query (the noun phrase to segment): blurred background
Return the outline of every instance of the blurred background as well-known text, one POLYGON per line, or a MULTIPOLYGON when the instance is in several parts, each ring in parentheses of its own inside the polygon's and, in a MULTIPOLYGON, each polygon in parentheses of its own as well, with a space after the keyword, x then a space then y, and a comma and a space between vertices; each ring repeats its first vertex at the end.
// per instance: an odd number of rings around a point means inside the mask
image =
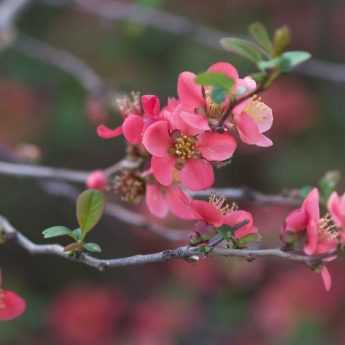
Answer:
MULTIPOLYGON (((230 166, 218 171, 218 186, 249 186, 267 192, 277 193, 285 189, 315 183, 329 168, 344 171, 345 123, 344 87, 345 79, 345 0, 303 0, 206 0, 202 1, 162 0, 113 1, 99 0, 32 0, 16 20, 17 35, 8 31, 0 36, 0 151, 2 160, 14 158, 59 167, 88 170, 110 166, 123 156, 124 145, 121 139, 103 142, 96 136, 95 126, 103 121, 112 126, 121 119, 108 113, 107 106, 114 92, 140 91, 147 94, 158 94, 162 102, 176 94, 177 75, 184 70, 200 72, 216 61, 224 60, 234 63, 243 75, 252 71, 252 66, 221 50, 217 40, 224 35, 244 34, 250 22, 261 21, 271 29, 287 23, 292 33, 292 48, 310 51, 316 59, 289 76, 284 76, 262 97, 274 110, 275 122, 270 134, 276 145, 265 150, 242 147, 230 166)), ((258 260, 250 263, 243 260, 214 258, 191 264, 182 261, 113 270, 103 273, 53 257, 33 257, 9 244, 1 247, 0 260, 7 287, 23 295, 28 303, 28 312, 16 321, 0 323, 0 345, 7 345, 117 345, 302 345, 345 345, 345 278, 342 263, 329 265, 335 279, 331 293, 325 293, 319 276, 300 265, 275 259, 258 260)), ((53 189, 45 189, 34 180, 0 176, 0 212, 34 241, 43 242, 40 234, 43 228, 59 224, 76 226, 74 203, 53 189)), ((129 226, 106 216, 90 237, 102 245, 104 257, 117 257, 160 250, 176 245, 142 229, 129 226)), ((278 241, 281 224, 289 209, 281 207, 264 207, 251 204, 239 204, 254 211, 257 223, 269 246, 278 241)))

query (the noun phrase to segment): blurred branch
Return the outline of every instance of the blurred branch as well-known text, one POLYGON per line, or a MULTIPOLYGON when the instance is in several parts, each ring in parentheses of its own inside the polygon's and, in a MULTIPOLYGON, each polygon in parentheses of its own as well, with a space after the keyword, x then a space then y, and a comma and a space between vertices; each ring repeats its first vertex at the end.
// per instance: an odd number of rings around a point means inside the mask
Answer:
MULTIPOLYGON (((38 166, 4 162, 0 162, 0 175, 6 175, 18 177, 28 177, 38 179, 52 179, 85 184, 86 179, 90 172, 77 171, 43 166, 38 166)), ((246 187, 242 188, 215 188, 197 192, 192 192, 191 196, 208 197, 211 192, 226 197, 233 200, 244 200, 262 204, 266 204, 296 206, 300 202, 299 198, 295 198, 279 194, 275 195, 267 195, 249 188, 246 187)), ((123 160, 111 168, 112 173, 116 170, 133 167, 134 162, 132 161, 123 160)))
POLYGON ((89 66, 79 58, 67 51, 53 47, 46 43, 37 39, 24 35, 20 35, 16 41, 14 47, 18 51, 22 52, 26 55, 39 60, 45 63, 56 67, 75 78, 89 93, 95 96, 101 96, 109 92, 108 87, 99 75, 89 66))
MULTIPOLYGON (((129 256, 129 257, 110 259, 99 259, 92 256, 81 253, 77 255, 71 255, 65 252, 63 247, 57 244, 51 245, 40 245, 33 242, 11 225, 6 218, 0 215, 0 228, 5 240, 12 241, 29 253, 33 255, 55 255, 71 261, 80 263, 97 269, 101 271, 107 268, 120 267, 146 264, 164 262, 175 259, 182 259, 194 261, 198 261, 200 257, 204 257, 204 255, 198 247, 182 246, 175 249, 169 249, 150 254, 129 256)), ((215 247, 209 255, 225 257, 242 257, 248 259, 253 259, 259 257, 278 257, 294 261, 302 262, 309 265, 320 263, 329 257, 333 257, 336 253, 319 256, 308 256, 292 252, 285 252, 278 248, 274 249, 228 249, 215 247)))
MULTIPOLYGON (((231 36, 231 33, 218 31, 198 23, 192 22, 189 18, 169 13, 163 10, 147 7, 134 3, 111 1, 83 0, 74 0, 78 8, 97 16, 107 21, 117 21, 124 20, 150 27, 173 34, 190 36, 196 42, 204 46, 215 49, 220 49, 219 40, 224 37, 231 36)), ((296 73, 329 81, 341 83, 345 81, 345 64, 335 63, 329 62, 314 58, 313 58, 296 69, 296 73)), ((63 2, 59 5, 67 4, 63 2)))
POLYGON ((2 36, 5 35, 12 35, 12 33, 11 33, 14 29, 14 24, 17 18, 23 9, 29 4, 30 0, 3 0, 0 4, 0 32, 2 36))

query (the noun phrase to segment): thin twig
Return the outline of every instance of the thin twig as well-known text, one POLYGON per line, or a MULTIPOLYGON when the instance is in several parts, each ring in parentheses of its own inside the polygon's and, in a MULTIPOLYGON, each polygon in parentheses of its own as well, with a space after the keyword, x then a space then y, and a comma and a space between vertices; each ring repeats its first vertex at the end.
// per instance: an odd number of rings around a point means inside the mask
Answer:
MULTIPOLYGON (((33 255, 54 255, 65 259, 92 267, 102 271, 107 268, 123 267, 137 265, 142 265, 150 263, 157 263, 164 262, 175 259, 190 259, 197 260, 204 255, 198 247, 183 246, 173 249, 169 249, 154 253, 139 255, 135 255, 127 257, 110 259, 99 259, 89 255, 82 253, 78 256, 72 256, 64 251, 63 247, 57 244, 49 245, 42 245, 34 243, 20 232, 2 216, 0 216, 0 229, 7 240, 12 241, 29 253, 33 255)), ((307 264, 320 263, 327 257, 333 257, 337 253, 332 253, 320 256, 307 256, 302 254, 290 252, 285 252, 278 248, 274 249, 232 249, 214 248, 210 254, 211 256, 232 257, 243 257, 249 259, 260 257, 278 257, 294 261, 303 262, 307 264)))

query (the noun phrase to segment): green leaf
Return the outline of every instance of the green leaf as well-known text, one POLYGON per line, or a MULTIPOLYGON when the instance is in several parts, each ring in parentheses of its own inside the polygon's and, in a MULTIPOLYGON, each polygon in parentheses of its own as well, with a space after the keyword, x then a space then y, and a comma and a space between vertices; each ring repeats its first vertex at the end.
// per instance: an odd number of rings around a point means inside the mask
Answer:
POLYGON ((239 239, 236 241, 239 246, 244 246, 252 242, 256 242, 260 240, 261 238, 262 237, 258 234, 252 234, 248 235, 239 239))
POLYGON ((321 193, 322 198, 326 203, 332 192, 334 192, 337 185, 340 181, 341 179, 341 175, 339 171, 328 171, 322 178, 319 182, 319 185, 321 193))
POLYGON ((82 235, 81 230, 82 229, 78 228, 74 230, 73 229, 72 234, 73 238, 77 241, 81 240, 82 235))
POLYGON ((251 24, 249 27, 249 32, 257 43, 260 46, 271 56, 273 53, 273 45, 270 37, 267 31, 267 30, 263 24, 259 22, 258 22, 251 24))
POLYGON ((286 26, 282 26, 275 31, 273 39, 273 45, 274 47, 273 56, 278 56, 282 54, 286 48, 290 43, 291 39, 290 29, 286 26))
POLYGON ((273 69, 277 68, 278 69, 282 72, 288 72, 300 64, 308 60, 311 56, 308 52, 300 51, 289 51, 291 52, 286 52, 284 53, 279 57, 266 61, 260 61, 256 64, 260 70, 264 71, 268 69, 273 69))
POLYGON ((77 219, 83 236, 91 230, 98 223, 102 216, 104 211, 105 203, 105 198, 103 193, 93 189, 89 189, 80 194, 77 201, 77 219))
POLYGON ((224 73, 210 72, 205 72, 197 75, 196 80, 197 83, 201 85, 207 86, 211 86, 221 88, 228 92, 230 92, 230 91, 234 84, 234 80, 230 78, 226 75, 224 73))
POLYGON ((219 87, 214 87, 213 91, 212 89, 211 97, 214 102, 218 104, 219 104, 223 103, 225 99, 227 94, 225 90, 223 88, 219 87))
POLYGON ((85 243, 83 247, 86 250, 90 252, 97 253, 103 252, 102 251, 102 250, 100 246, 96 243, 92 243, 88 242, 90 243, 85 243))
POLYGON ((262 59, 262 55, 261 54, 260 49, 257 45, 250 41, 242 39, 229 37, 231 38, 223 38, 220 42, 223 48, 228 51, 234 53, 243 57, 249 60, 254 63, 256 63, 262 59))
POLYGON ((72 232, 69 228, 62 226, 54 226, 44 230, 42 233, 45 239, 63 236, 68 236, 72 237, 72 232))
POLYGON ((221 235, 222 235, 225 240, 230 240, 234 232, 232 228, 226 225, 224 225, 216 230, 221 235))

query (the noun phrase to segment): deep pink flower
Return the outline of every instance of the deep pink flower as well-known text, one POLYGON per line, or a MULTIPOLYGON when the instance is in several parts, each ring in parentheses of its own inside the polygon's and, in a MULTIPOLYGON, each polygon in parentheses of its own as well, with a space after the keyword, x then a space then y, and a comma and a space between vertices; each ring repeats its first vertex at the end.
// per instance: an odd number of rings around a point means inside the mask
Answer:
POLYGON ((89 176, 87 178, 86 184, 88 188, 93 189, 100 190, 100 191, 104 190, 107 185, 107 178, 105 174, 102 170, 98 170, 91 172, 89 176))
POLYGON ((1 289, 2 281, 1 270, 0 272, 0 321, 7 321, 12 320, 20 316, 25 312, 26 308, 26 304, 25 300, 14 292, 7 290, 1 289))
POLYGON ((134 144, 140 144, 142 140, 142 136, 145 128, 153 122, 159 119, 160 113, 160 103, 158 97, 153 95, 145 95, 141 97, 141 102, 143 114, 136 114, 132 113, 126 114, 122 125, 114 129, 111 129, 104 125, 99 125, 97 128, 97 135, 104 139, 109 139, 114 138, 123 134, 125 138, 129 143, 134 144))
MULTIPOLYGON (((306 242, 304 246, 304 252, 308 255, 317 255, 331 253, 335 251, 339 243, 338 234, 330 220, 327 216, 320 218, 319 193, 318 189, 314 188, 308 195, 299 209, 292 211, 286 219, 284 230, 285 233, 290 233, 288 232, 306 234, 306 242)), ((331 277, 326 267, 322 266, 320 272, 327 292, 331 286, 331 277)), ((331 257, 324 261, 331 261, 336 257, 331 257)))
POLYGON ((333 192, 330 197, 328 201, 328 209, 336 225, 340 228, 345 229, 345 193, 341 196, 339 196, 337 192, 333 192))
POLYGON ((273 145, 272 141, 263 134, 271 128, 273 123, 273 116, 271 108, 256 98, 254 97, 249 99, 242 102, 237 106, 233 109, 234 118, 233 118, 235 126, 239 134, 242 141, 246 143, 251 145, 255 145, 264 147, 268 147, 273 145))
POLYGON ((179 132, 171 131, 169 122, 164 120, 156 122, 148 127, 143 136, 143 143, 148 152, 153 156, 151 160, 151 169, 154 176, 162 185, 167 186, 171 185, 174 180, 179 180, 187 187, 192 190, 199 190, 209 188, 214 182, 214 177, 213 168, 210 161, 224 161, 232 156, 236 148, 236 141, 227 133, 222 133, 204 132, 196 136, 189 136, 179 132))

